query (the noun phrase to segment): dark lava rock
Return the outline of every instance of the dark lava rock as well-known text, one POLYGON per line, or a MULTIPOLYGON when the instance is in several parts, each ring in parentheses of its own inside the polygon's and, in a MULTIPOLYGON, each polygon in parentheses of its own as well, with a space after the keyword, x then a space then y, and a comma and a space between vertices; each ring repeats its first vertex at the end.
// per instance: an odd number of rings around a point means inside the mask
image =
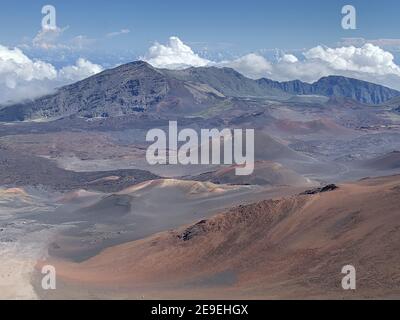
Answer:
POLYGON ((207 220, 203 220, 185 230, 182 234, 178 236, 178 238, 184 241, 188 241, 197 236, 201 234, 205 231, 204 227, 207 222, 207 220))
POLYGON ((303 195, 312 195, 321 193, 330 192, 335 190, 339 187, 334 184, 330 184, 330 185, 325 186, 321 188, 311 189, 313 190, 308 190, 300 194, 303 195))

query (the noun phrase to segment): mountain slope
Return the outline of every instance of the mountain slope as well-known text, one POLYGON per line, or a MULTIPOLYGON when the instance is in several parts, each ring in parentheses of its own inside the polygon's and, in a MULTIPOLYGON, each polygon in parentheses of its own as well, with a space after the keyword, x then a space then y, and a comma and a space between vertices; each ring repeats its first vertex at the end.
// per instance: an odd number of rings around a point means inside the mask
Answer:
POLYGON ((283 186, 311 186, 313 185, 312 181, 281 165, 281 164, 269 161, 258 161, 253 165, 255 166, 253 174, 246 176, 240 176, 236 175, 235 171, 238 166, 233 166, 221 168, 216 171, 202 174, 192 179, 199 181, 209 181, 216 184, 245 185, 260 185, 276 187, 283 186))
POLYGON ((365 166, 372 169, 379 170, 387 170, 396 169, 400 168, 400 153, 399 151, 395 151, 388 154, 368 160, 362 162, 361 165, 365 166))
POLYGON ((400 92, 383 86, 360 80, 338 76, 330 76, 322 78, 313 84, 306 83, 298 80, 285 82, 279 82, 264 78, 257 81, 265 87, 270 87, 282 90, 288 93, 296 95, 320 95, 328 97, 349 98, 362 103, 371 104, 379 104, 389 100, 400 95, 400 92))
POLYGON ((400 277, 399 261, 400 221, 399 216, 400 176, 366 180, 341 186, 334 191, 311 195, 302 195, 276 200, 269 200, 236 208, 208 220, 203 220, 193 225, 155 235, 151 237, 107 249, 98 255, 81 263, 73 263, 51 259, 47 262, 57 267, 59 280, 73 292, 78 292, 82 287, 99 297, 105 296, 117 286, 126 288, 120 298, 133 298, 143 295, 147 298, 178 299, 256 299, 375 298, 400 297, 399 281, 400 277), (341 282, 344 276, 341 272, 342 268, 350 264, 357 269, 357 291, 346 291, 342 289, 341 282))
POLYGON ((205 67, 201 67, 199 68, 191 68, 184 70, 162 70, 163 73, 180 80, 206 84, 222 93, 226 96, 233 97, 263 97, 288 98, 292 95, 286 93, 280 88, 268 87, 260 86, 258 82, 248 78, 233 69, 229 68, 205 67))
POLYGON ((393 110, 397 112, 400 112, 400 96, 399 96, 383 103, 382 106, 387 106, 395 108, 393 110))
POLYGON ((76 83, 60 88, 56 93, 27 102, 9 106, 0 109, 0 121, 5 122, 29 120, 51 120, 73 116, 77 116, 85 118, 102 117, 113 117, 143 113, 149 113, 176 116, 197 114, 214 106, 223 101, 230 103, 229 98, 268 98, 274 100, 288 100, 295 95, 317 95, 329 97, 352 99, 359 102, 369 104, 379 104, 400 95, 397 91, 378 85, 354 79, 334 76, 323 78, 311 85, 300 81, 278 82, 267 79, 252 80, 229 68, 218 68, 214 67, 192 68, 184 70, 171 70, 157 69, 142 61, 137 61, 108 70, 76 83))
POLYGON ((194 107, 199 110, 203 104, 207 105, 224 96, 206 85, 187 84, 182 81, 171 78, 144 62, 139 61, 120 66, 114 69, 110 69, 74 84, 63 87, 53 94, 28 102, 6 107, 0 110, 0 121, 20 121, 28 119, 35 119, 65 117, 73 115, 87 118, 117 116, 146 112, 155 112, 159 109, 165 112, 189 109, 194 107))

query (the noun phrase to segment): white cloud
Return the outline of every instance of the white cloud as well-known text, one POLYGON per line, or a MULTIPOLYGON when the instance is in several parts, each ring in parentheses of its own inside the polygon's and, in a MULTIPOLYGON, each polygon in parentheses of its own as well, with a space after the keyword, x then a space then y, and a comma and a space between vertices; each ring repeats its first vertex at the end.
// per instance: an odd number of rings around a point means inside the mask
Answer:
POLYGON ((395 64, 394 57, 391 53, 384 50, 379 47, 372 44, 366 44, 359 48, 352 46, 337 48, 326 48, 319 46, 311 49, 304 53, 305 58, 308 60, 316 60, 324 62, 328 64, 328 66, 336 70, 351 71, 368 73, 380 75, 392 74, 396 74, 400 76, 400 67, 395 64))
POLYGON ((148 53, 143 59, 155 67, 159 68, 176 69, 181 69, 189 67, 217 66, 224 67, 230 67, 252 78, 258 78, 266 75, 271 69, 271 64, 262 56, 252 53, 231 61, 215 62, 201 57, 192 50, 189 46, 185 44, 177 37, 170 37, 168 44, 164 45, 157 42, 150 48, 148 53))
POLYGON ((399 51, 400 47, 400 39, 396 38, 385 38, 375 39, 355 38, 344 38, 339 42, 338 46, 353 46, 360 47, 368 43, 378 46, 382 48, 390 50, 399 51))
MULTIPOLYGON (((339 75, 356 78, 388 86, 400 90, 400 67, 395 63, 393 54, 372 43, 365 43, 358 47, 353 45, 332 48, 319 46, 310 49, 304 52, 301 59, 291 54, 283 54, 274 63, 268 60, 260 54, 252 53, 230 61, 216 62, 205 59, 194 53, 192 49, 176 37, 171 37, 168 45, 162 45, 158 43, 151 47, 145 60, 156 67, 162 68, 177 69, 192 66, 210 66, 231 67, 248 77, 253 78, 267 77, 275 80, 284 81, 297 79, 307 82, 313 82, 325 76, 334 75, 339 75)), ((385 43, 393 43, 397 41, 391 41, 385 43)))
POLYGON ((96 43, 96 39, 89 38, 84 35, 78 35, 69 39, 64 36, 65 31, 69 29, 69 27, 61 28, 55 27, 57 28, 44 28, 38 32, 32 40, 26 39, 23 44, 18 47, 29 49, 36 49, 43 50, 47 52, 51 51, 57 53, 68 51, 77 51, 89 48, 95 43, 96 43))
POLYGON ((7 85, 10 88, 15 88, 18 84, 19 81, 26 81, 50 79, 55 79, 57 76, 57 71, 52 65, 41 61, 31 61, 19 48, 9 49, 6 47, 0 45, 0 83, 7 85))
POLYGON ((59 80, 64 81, 71 82, 80 80, 96 74, 104 70, 100 65, 94 64, 91 62, 82 58, 79 58, 76 63, 76 65, 71 66, 67 66, 63 68, 59 71, 59 80))
POLYGON ((297 57, 291 54, 284 54, 280 59, 281 62, 290 63, 295 63, 299 61, 297 57))
POLYGON ((384 50, 379 47, 372 44, 366 44, 361 47, 350 46, 337 48, 331 48, 318 46, 303 53, 304 58, 301 60, 288 62, 286 59, 281 59, 275 64, 273 64, 273 69, 271 72, 273 79, 283 81, 297 79, 308 82, 312 82, 316 81, 322 77, 332 75, 340 75, 355 78, 388 86, 400 90, 400 68, 394 61, 394 56, 389 52, 384 50))
POLYGON ((252 53, 237 59, 230 62, 222 62, 217 65, 223 66, 230 67, 247 76, 251 78, 258 79, 270 75, 272 70, 272 64, 265 58, 257 54, 252 53))
POLYGON ((199 55, 195 54, 191 48, 182 42, 179 38, 175 37, 170 37, 168 45, 163 45, 157 42, 150 48, 148 53, 145 57, 141 58, 146 61, 155 67, 162 68, 167 68, 176 69, 183 68, 191 66, 198 67, 205 66, 211 63, 209 60, 201 58, 199 55))
POLYGON ((129 34, 131 31, 128 29, 121 29, 120 31, 112 32, 106 34, 106 37, 110 37, 108 38, 114 37, 125 34, 129 34))
POLYGON ((10 101, 17 102, 21 100, 34 98, 50 92, 55 88, 69 83, 77 81, 102 71, 102 67, 83 59, 78 59, 76 65, 72 66, 67 66, 58 71, 52 64, 39 60, 32 60, 27 56, 18 48, 11 49, 0 45, 0 103, 4 104, 10 101))

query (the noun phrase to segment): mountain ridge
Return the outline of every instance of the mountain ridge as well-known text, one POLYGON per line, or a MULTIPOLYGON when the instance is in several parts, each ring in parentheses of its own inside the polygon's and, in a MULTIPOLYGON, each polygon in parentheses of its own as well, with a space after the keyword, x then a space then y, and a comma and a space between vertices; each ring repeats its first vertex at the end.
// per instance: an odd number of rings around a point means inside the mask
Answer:
POLYGON ((390 100, 399 96, 400 92, 384 86, 361 80, 340 76, 329 76, 323 77, 311 84, 298 80, 280 82, 264 78, 257 80, 259 82, 295 95, 320 95, 328 97, 345 98, 350 98, 360 103, 373 104, 380 104, 390 100))
POLYGON ((284 101, 298 95, 319 95, 328 97, 347 98, 366 104, 380 104, 400 96, 400 92, 383 86, 355 79, 337 76, 330 76, 322 78, 313 84, 309 84, 298 80, 283 82, 279 82, 264 78, 257 80, 253 80, 230 68, 205 67, 174 70, 158 69, 143 61, 135 61, 100 73, 75 83, 62 87, 52 94, 30 101, 7 106, 0 109, 0 121, 5 122, 46 119, 54 119, 72 116, 76 116, 84 118, 105 117, 113 117, 143 113, 148 113, 170 115, 191 115, 211 107, 217 103, 230 98, 260 98, 284 101))

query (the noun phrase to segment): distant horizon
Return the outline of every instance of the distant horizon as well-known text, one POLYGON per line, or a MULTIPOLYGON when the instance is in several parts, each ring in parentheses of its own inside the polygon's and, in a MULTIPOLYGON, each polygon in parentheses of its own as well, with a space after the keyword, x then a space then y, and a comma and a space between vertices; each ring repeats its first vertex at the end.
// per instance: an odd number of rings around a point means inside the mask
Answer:
MULTIPOLYGON (((193 69, 227 69, 236 72, 245 78, 256 82, 264 79, 282 85, 294 82, 298 82, 302 84, 306 84, 312 86, 320 83, 324 79, 345 79, 380 87, 397 92, 392 99, 397 99, 400 95, 400 90, 399 90, 373 82, 360 79, 354 77, 350 77, 339 75, 330 75, 324 76, 312 82, 309 82, 296 79, 285 81, 279 81, 271 79, 272 78, 263 77, 255 79, 248 77, 239 71, 233 68, 228 66, 212 65, 208 65, 200 67, 189 66, 178 69, 159 68, 144 60, 135 60, 111 68, 105 69, 98 73, 91 75, 73 83, 68 84, 55 88, 50 91, 43 93, 33 97, 15 101, 10 100, 5 102, 0 102, 0 107, 12 107, 15 105, 28 103, 50 95, 56 95, 57 91, 72 84, 77 83, 96 76, 108 71, 115 70, 126 65, 135 64, 144 64, 159 71, 167 70, 183 71, 193 69)), ((290 93, 294 96, 312 97, 314 96, 329 97, 326 95, 316 94, 290 93)), ((337 98, 339 97, 332 96, 331 98, 337 98)))

